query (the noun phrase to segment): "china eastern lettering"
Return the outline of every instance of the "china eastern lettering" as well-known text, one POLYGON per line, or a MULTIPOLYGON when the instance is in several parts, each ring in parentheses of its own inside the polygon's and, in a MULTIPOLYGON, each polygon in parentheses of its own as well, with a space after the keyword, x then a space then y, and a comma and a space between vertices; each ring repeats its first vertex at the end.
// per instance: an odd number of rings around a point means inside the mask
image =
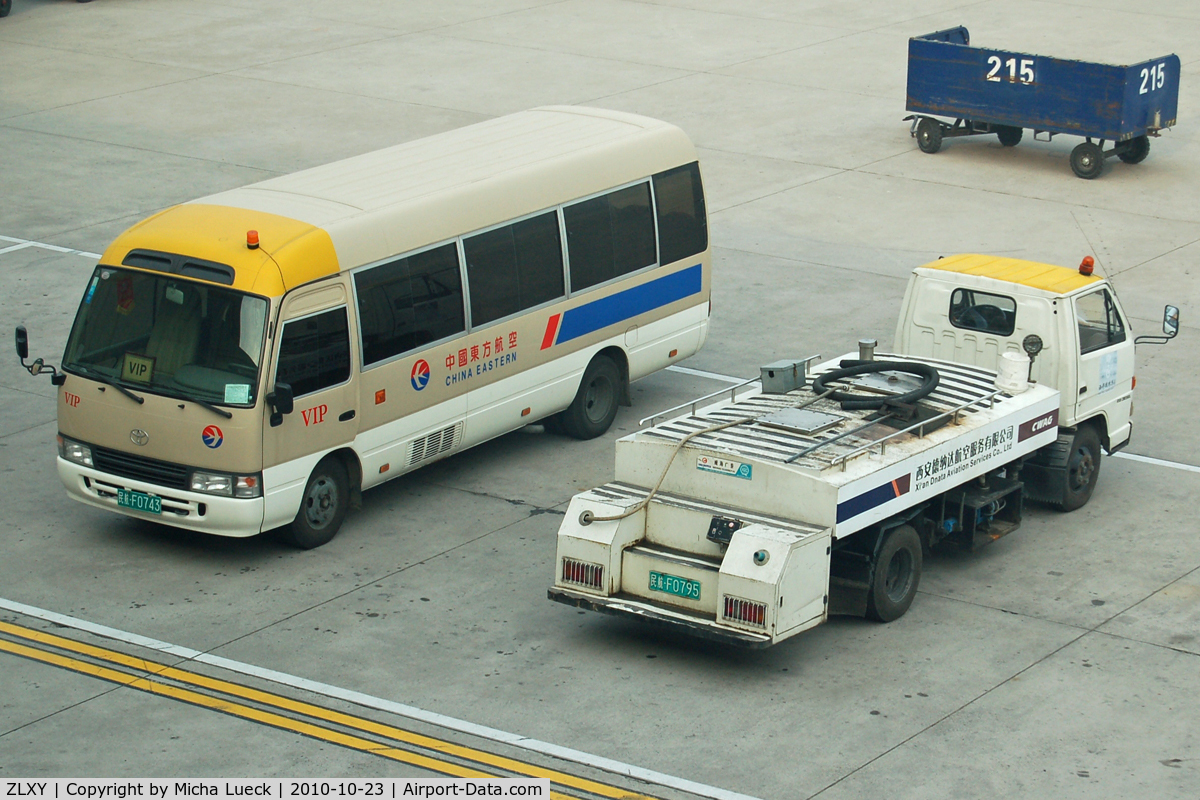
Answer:
POLYGON ((517 352, 507 352, 502 355, 488 359, 468 368, 455 371, 446 377, 445 385, 449 387, 461 382, 465 382, 489 372, 495 369, 515 363, 517 359, 517 352))

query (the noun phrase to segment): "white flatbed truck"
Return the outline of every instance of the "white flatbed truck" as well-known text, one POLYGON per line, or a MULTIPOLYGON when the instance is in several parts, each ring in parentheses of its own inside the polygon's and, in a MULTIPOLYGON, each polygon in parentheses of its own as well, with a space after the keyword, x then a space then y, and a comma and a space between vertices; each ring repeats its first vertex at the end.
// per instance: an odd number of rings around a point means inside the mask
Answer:
MULTIPOLYGON (((933 545, 981 546, 1017 528, 1026 495, 1068 511, 1086 504, 1096 484, 1102 449, 1112 452, 1127 444, 1132 428, 1133 340, 1111 284, 1092 273, 1090 258, 1077 270, 1011 259, 964 254, 914 269, 898 324, 896 354, 874 354, 865 340, 857 353, 808 367, 815 358, 764 366, 761 377, 643 421, 652 425, 617 441, 615 481, 574 496, 558 534, 555 578, 548 597, 562 603, 643 620, 736 645, 766 647, 822 623, 834 612, 890 621, 906 613, 917 592, 924 553, 933 545)), ((1162 335, 1141 338, 1165 342, 1178 331, 1178 308, 1167 306, 1162 335)))

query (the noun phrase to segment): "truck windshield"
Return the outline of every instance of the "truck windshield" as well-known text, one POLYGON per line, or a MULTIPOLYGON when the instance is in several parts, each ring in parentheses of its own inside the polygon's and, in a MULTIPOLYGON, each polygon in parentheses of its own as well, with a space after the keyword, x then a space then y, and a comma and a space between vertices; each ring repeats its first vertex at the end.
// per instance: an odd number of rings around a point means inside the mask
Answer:
POLYGON ((268 307, 266 299, 173 276, 99 266, 90 280, 67 345, 64 366, 88 377, 101 378, 132 389, 215 404, 249 407, 255 404, 268 307))

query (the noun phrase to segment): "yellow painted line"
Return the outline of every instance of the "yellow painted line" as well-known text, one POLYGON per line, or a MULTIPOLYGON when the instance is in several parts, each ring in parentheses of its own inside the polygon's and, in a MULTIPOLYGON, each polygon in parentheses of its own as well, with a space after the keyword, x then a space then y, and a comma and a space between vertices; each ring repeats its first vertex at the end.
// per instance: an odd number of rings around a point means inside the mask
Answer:
POLYGON ((154 674, 158 676, 220 692, 364 732, 382 736, 411 745, 534 778, 544 778, 554 783, 616 800, 655 800, 655 798, 577 776, 456 744, 261 690, 179 669, 157 662, 86 644, 45 632, 0 622, 0 631, 29 640, 154 674))
POLYGON ((0 639, 0 650, 142 691, 171 698, 189 704, 206 708, 346 747, 455 777, 489 779, 496 775, 438 760, 350 735, 331 730, 269 712, 195 692, 57 654, 0 639))

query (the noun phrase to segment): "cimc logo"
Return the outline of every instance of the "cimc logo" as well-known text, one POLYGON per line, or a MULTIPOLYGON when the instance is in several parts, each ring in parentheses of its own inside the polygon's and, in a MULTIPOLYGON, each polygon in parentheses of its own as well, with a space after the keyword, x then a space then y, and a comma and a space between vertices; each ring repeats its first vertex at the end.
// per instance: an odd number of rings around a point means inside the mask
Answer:
POLYGON ((411 383, 414 389, 418 391, 423 390, 428 384, 430 377, 430 368, 428 362, 422 359, 418 359, 413 366, 410 377, 411 383))
POLYGON ((209 425, 202 432, 202 438, 203 442, 208 448, 213 449, 220 447, 223 442, 223 434, 220 428, 214 425, 209 425))

